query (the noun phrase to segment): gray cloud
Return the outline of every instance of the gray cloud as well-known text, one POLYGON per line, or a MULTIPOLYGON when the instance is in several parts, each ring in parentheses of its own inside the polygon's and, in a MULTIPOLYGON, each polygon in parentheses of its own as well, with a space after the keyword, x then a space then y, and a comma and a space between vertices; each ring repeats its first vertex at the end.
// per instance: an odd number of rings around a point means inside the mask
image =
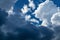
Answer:
POLYGON ((17 0, 0 0, 0 8, 1 8, 5 10, 9 10, 11 7, 12 6, 13 6, 16 1, 17 0))
POLYGON ((54 28, 55 34, 55 38, 54 36, 53 40, 60 40, 60 26, 55 26, 54 28))
POLYGON ((25 21, 24 18, 23 18, 19 15, 17 14, 13 14, 15 15, 10 15, 7 20, 5 24, 1 27, 1 30, 3 34, 4 35, 6 36, 1 37, 5 39, 3 40, 49 40, 53 37, 53 33, 51 29, 50 31, 50 29, 43 26, 40 26, 39 28, 33 25, 28 22, 25 21), (52 35, 52 36, 51 37, 51 35, 52 35))

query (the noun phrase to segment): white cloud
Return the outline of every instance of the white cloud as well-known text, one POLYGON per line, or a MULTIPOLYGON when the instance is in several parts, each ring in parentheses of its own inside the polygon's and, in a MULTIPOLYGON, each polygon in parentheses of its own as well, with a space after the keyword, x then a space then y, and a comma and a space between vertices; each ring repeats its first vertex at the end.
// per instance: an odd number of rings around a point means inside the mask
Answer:
POLYGON ((24 5, 22 9, 21 10, 24 15, 26 13, 30 10, 27 5, 24 5))
POLYGON ((34 13, 36 14, 37 12, 37 14, 40 13, 40 12, 44 6, 44 5, 48 3, 50 1, 46 1, 38 5, 37 11, 36 9, 34 13))
POLYGON ((16 29, 21 27, 27 24, 27 23, 23 18, 22 19, 20 15, 16 14, 17 15, 10 15, 7 19, 6 23, 1 27, 1 31, 6 35, 8 33, 16 34, 18 32, 15 31, 16 29))
POLYGON ((9 16, 15 14, 15 12, 13 12, 13 7, 10 7, 12 8, 7 11, 9 16))
POLYGON ((30 19, 31 22, 39 23, 40 22, 35 19, 30 19))
POLYGON ((44 2, 40 4, 39 5, 36 11, 36 9, 34 13, 36 14, 35 16, 38 18, 42 19, 43 21, 42 25, 50 25, 51 23, 50 21, 51 21, 51 18, 53 14, 55 14, 57 12, 57 8, 56 5, 52 1, 47 0, 44 2), (44 20, 46 22, 46 24, 44 23, 44 20), (46 20, 46 21, 45 20, 46 20))
POLYGON ((12 7, 17 0, 0 0, 0 8, 4 9, 5 10, 9 10, 11 7, 11 5, 12 7))
POLYGON ((25 18, 26 21, 29 21, 31 17, 30 15, 26 15, 25 18))
POLYGON ((51 18, 51 20, 52 24, 56 25, 60 25, 60 12, 58 12, 54 14, 51 18))
POLYGON ((33 1, 34 0, 29 0, 29 7, 30 7, 34 10, 35 9, 35 5, 33 1))
POLYGON ((22 7, 24 8, 21 8, 22 13, 24 14, 28 12, 29 10, 30 12, 32 7, 33 11, 35 9, 35 5, 33 1, 31 0, 27 0, 29 1, 29 5, 27 5, 26 4, 22 7), (27 7, 29 6, 30 8, 27 7))

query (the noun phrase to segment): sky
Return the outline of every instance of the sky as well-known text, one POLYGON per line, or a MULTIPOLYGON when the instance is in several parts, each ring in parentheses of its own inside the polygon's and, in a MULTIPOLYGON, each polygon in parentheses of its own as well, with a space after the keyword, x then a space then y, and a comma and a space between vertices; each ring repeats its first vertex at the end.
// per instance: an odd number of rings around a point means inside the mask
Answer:
POLYGON ((60 40, 60 0, 0 0, 0 40, 60 40))

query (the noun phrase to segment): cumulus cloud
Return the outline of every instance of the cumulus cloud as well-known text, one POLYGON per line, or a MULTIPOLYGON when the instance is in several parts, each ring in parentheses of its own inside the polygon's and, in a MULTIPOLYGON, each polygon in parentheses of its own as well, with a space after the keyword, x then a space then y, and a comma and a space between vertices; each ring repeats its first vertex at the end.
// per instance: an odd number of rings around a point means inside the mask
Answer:
POLYGON ((52 17, 51 20, 51 21, 53 25, 60 25, 60 12, 55 13, 52 17))
POLYGON ((0 0, 0 8, 4 9, 5 10, 9 10, 11 7, 11 5, 12 7, 17 0, 0 0))
POLYGON ((39 5, 37 9, 37 11, 36 9, 34 13, 36 14, 36 17, 42 19, 43 21, 42 25, 44 25, 44 20, 46 24, 46 25, 50 25, 52 23, 50 22, 51 20, 52 15, 56 13, 58 9, 57 9, 56 5, 51 1, 47 0, 46 1, 40 4, 39 5))

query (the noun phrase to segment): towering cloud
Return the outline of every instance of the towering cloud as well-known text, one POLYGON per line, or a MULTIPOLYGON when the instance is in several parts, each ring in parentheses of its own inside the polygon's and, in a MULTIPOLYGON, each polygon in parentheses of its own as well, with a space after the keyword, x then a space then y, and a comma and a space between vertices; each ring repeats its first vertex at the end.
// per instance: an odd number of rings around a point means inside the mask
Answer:
POLYGON ((42 26, 43 25, 50 25, 52 23, 50 22, 51 20, 52 15, 56 13, 58 9, 54 3, 52 1, 46 0, 46 1, 42 3, 38 6, 37 11, 36 9, 34 13, 36 14, 36 18, 37 17, 43 20, 42 26), (51 7, 51 8, 50 9, 50 7, 51 7))

